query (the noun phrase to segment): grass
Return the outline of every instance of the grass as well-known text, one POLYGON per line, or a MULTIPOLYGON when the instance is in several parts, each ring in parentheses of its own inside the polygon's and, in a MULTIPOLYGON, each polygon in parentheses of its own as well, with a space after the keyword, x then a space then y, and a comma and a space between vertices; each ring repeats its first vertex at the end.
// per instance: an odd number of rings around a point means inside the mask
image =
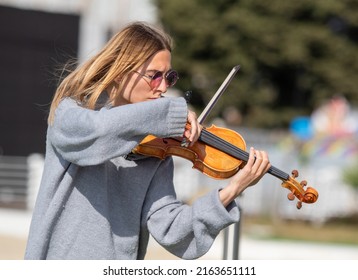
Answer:
POLYGON ((328 221, 324 224, 318 225, 303 221, 272 220, 254 217, 245 217, 244 215, 242 223, 242 232, 247 235, 253 238, 265 239, 305 241, 352 245, 358 245, 358 221, 352 220, 344 221, 346 220, 339 219, 328 221))

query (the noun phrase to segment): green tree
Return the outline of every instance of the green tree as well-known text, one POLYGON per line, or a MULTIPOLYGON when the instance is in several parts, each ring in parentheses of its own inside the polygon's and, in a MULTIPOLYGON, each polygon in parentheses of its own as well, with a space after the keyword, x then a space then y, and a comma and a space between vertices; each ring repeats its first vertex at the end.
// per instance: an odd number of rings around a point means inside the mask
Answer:
POLYGON ((211 114, 212 117, 222 114, 227 106, 234 106, 243 114, 243 125, 265 127, 287 127, 294 116, 308 115, 323 101, 337 94, 343 95, 354 105, 358 104, 356 77, 358 73, 358 15, 358 0, 308 0, 294 1, 272 0, 268 1, 256 0, 184 0, 178 1, 154 0, 158 7, 160 21, 168 32, 175 38, 175 48, 173 54, 173 64, 178 70, 181 77, 178 86, 182 91, 193 90, 192 104, 199 110, 208 102, 234 65, 241 64, 241 69, 211 114))
POLYGON ((349 185, 354 188, 358 193, 358 171, 357 173, 358 167, 358 161, 352 165, 348 167, 346 167, 343 171, 343 180, 349 185))

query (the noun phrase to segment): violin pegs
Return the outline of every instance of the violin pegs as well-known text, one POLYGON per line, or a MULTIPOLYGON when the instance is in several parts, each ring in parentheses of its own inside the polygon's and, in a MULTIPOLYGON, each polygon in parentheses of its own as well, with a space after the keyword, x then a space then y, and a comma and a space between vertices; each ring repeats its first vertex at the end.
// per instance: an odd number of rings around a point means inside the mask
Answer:
POLYGON ((296 205, 297 209, 301 209, 302 205, 302 201, 298 201, 296 205))
POLYGON ((308 181, 304 180, 302 181, 301 181, 300 185, 303 187, 307 186, 307 182, 308 181))
POLYGON ((291 173, 293 177, 293 178, 297 178, 299 176, 299 172, 297 170, 293 170, 291 173))
POLYGON ((295 198, 294 194, 291 192, 287 194, 287 198, 291 201, 293 201, 295 198))

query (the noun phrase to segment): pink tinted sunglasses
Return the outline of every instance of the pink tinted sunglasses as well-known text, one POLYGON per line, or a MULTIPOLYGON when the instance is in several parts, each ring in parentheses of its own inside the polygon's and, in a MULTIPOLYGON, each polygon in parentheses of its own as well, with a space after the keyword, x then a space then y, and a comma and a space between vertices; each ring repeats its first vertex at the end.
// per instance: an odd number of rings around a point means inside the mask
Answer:
POLYGON ((149 84, 151 88, 151 89, 155 89, 159 87, 163 79, 165 79, 165 80, 167 87, 171 87, 175 85, 175 84, 179 78, 177 71, 173 70, 169 70, 168 72, 164 73, 160 71, 156 71, 153 75, 143 74, 139 72, 135 71, 133 71, 143 77, 150 79, 149 84))

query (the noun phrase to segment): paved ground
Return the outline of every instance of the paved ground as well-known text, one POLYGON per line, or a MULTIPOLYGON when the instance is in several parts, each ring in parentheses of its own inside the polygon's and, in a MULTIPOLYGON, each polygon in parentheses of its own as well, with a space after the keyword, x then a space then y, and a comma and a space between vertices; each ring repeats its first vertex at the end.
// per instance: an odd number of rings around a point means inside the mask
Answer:
POLYGON ((23 259, 23 256, 25 248, 26 243, 26 239, 22 238, 20 238, 4 235, 0 235, 0 260, 19 260, 23 259))
MULTIPOLYGON (((248 260, 358 260, 358 246, 347 246, 327 244, 322 244, 302 242, 262 240, 252 239, 245 236, 240 238, 239 249, 239 259, 248 260)), ((211 249, 202 259, 222 259, 223 255, 223 240, 222 236, 219 236, 211 249)), ((163 251, 160 246, 152 242, 147 257, 150 259, 176 259, 171 255, 163 251)), ((232 260, 233 253, 229 248, 228 258, 232 260)))
MULTIPOLYGON (((341 246, 329 244, 322 244, 302 242, 280 241, 273 241, 253 239, 246 236, 241 236, 239 244, 239 258, 246 260, 280 260, 284 259, 299 260, 358 260, 358 246, 341 246)), ((23 258, 26 242, 26 238, 30 222, 31 214, 23 211, 5 210, 0 208, 0 260, 19 260, 23 258)), ((148 250, 147 259, 176 259, 176 257, 165 251, 151 239, 148 250)), ((210 251, 201 259, 222 259, 223 253, 223 237, 221 234, 215 242, 210 251)), ((228 251, 229 259, 232 255, 232 245, 229 241, 228 251)), ((231 231, 228 238, 232 240, 231 231)))

